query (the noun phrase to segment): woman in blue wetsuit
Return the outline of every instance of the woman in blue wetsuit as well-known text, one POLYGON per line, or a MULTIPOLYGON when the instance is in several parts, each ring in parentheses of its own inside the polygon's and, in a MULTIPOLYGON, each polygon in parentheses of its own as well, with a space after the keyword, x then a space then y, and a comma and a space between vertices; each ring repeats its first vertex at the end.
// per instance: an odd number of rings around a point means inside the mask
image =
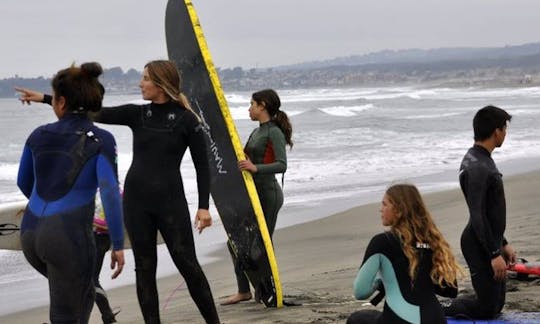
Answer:
POLYGON ((52 81, 53 95, 51 104, 59 121, 36 128, 27 139, 21 159, 18 176, 18 186, 29 200, 21 225, 21 241, 24 254, 29 263, 48 279, 50 296, 50 319, 52 323, 88 323, 94 300, 94 282, 95 246, 92 228, 96 190, 99 186, 113 247, 112 262, 117 268, 113 275, 113 279, 121 272, 124 264, 122 216, 117 174, 115 141, 110 133, 94 126, 87 114, 90 109, 95 111, 100 109, 104 91, 97 78, 103 71, 97 63, 86 63, 80 67, 73 66, 58 72, 52 81))
POLYGON ((354 294, 357 299, 365 299, 377 290, 385 291, 386 299, 383 312, 375 310, 364 310, 353 313, 346 323, 382 323, 386 324, 401 323, 414 323, 431 324, 446 323, 443 310, 435 294, 454 298, 457 294, 457 277, 461 270, 454 257, 448 244, 434 223, 416 187, 408 184, 397 184, 388 188, 384 196, 380 210, 383 226, 390 226, 390 230, 373 237, 367 248, 362 264, 353 285, 354 294))
MULTIPOLYGON (((200 232, 213 223, 209 211, 210 173, 208 165, 205 136, 197 115, 191 109, 187 99, 180 91, 181 78, 173 62, 162 60, 149 62, 145 67, 140 85, 143 98, 152 102, 144 105, 131 104, 103 109, 94 116, 94 120, 101 123, 123 125, 130 127, 133 133, 133 161, 126 176, 123 196, 125 223, 132 246, 135 259, 137 292, 140 307, 146 323, 160 323, 158 295, 156 283, 157 251, 156 245, 157 231, 161 233, 173 260, 184 279, 192 297, 207 323, 219 323, 219 319, 207 279, 198 262, 196 256, 188 206, 185 196, 179 166, 188 147, 196 169, 198 190, 198 209, 194 219, 200 232)), ((18 89, 22 94, 22 101, 49 102, 50 98, 46 95, 26 89, 18 89)))

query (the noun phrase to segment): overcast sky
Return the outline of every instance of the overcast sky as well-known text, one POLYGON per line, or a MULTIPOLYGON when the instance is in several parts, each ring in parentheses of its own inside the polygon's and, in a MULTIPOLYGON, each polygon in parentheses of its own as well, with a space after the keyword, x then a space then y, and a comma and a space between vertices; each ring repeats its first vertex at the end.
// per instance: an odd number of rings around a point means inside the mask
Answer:
MULTIPOLYGON (((513 45, 540 41, 540 0, 535 0, 194 0, 215 64, 221 67, 265 67, 367 53, 384 49, 427 48, 462 46, 496 46, 513 45)), ((164 16, 167 0, 94 0, 88 1, 66 0, 0 0, 0 30, 1 52, 0 79, 17 74, 24 77, 49 76, 73 62, 97 61, 107 68, 117 66, 140 70, 147 61, 167 57, 164 30, 164 16)))

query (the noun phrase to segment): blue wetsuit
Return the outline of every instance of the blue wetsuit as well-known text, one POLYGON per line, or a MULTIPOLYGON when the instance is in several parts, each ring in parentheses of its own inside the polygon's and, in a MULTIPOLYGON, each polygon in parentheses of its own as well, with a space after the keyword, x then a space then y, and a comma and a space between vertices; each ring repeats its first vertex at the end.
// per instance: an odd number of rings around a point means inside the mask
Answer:
POLYGON ((409 262, 403 251, 400 240, 391 232, 384 232, 373 237, 368 246, 361 266, 354 283, 354 294, 357 299, 366 299, 383 284, 386 295, 386 299, 383 312, 372 310, 364 310, 353 313, 346 323, 367 323, 389 324, 400 323, 433 324, 446 323, 443 310, 435 295, 436 294, 448 297, 456 297, 458 288, 442 287, 433 283, 430 277, 432 266, 432 250, 423 245, 416 248, 419 259, 416 278, 412 282, 408 274, 409 262))
POLYGON ((48 279, 50 294, 50 318, 52 323, 87 323, 94 301, 94 280, 95 246, 92 228, 96 190, 99 185, 114 250, 123 249, 123 234, 121 202, 118 186, 115 140, 109 132, 95 127, 85 114, 66 113, 59 121, 39 127, 28 137, 21 159, 18 176, 18 186, 29 200, 21 225, 21 241, 24 254, 31 265, 48 279))
POLYGON ((452 302, 450 306, 445 308, 445 313, 449 316, 460 316, 475 319, 487 319, 496 317, 504 307, 506 286, 505 281, 497 281, 493 278, 494 274, 491 264, 492 259, 501 255, 501 248, 507 243, 504 234, 506 223, 506 206, 502 175, 497 168, 489 151, 479 145, 474 145, 466 154, 463 159, 460 170, 460 185, 469 209, 469 221, 462 233, 461 240, 461 248, 470 271, 472 284, 477 297, 461 296, 452 302))

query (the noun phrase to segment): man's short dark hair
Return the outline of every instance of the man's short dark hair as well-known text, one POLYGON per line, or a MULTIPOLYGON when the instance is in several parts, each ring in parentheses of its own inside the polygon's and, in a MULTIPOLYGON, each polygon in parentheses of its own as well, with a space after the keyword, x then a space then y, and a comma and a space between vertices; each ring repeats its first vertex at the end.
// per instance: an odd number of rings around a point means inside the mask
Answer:
POLYGON ((489 138, 493 133, 497 129, 503 129, 511 120, 512 116, 502 109, 495 106, 488 105, 479 110, 475 115, 473 120, 474 138, 475 141, 482 141, 489 138))

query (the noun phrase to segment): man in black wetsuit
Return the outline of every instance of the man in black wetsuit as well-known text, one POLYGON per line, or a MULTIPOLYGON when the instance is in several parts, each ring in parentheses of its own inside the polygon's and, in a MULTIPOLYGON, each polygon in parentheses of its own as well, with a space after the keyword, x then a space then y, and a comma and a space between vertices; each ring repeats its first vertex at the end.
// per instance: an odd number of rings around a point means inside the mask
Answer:
POLYGON ((504 234, 506 223, 506 207, 502 176, 491 157, 493 150, 503 144, 511 117, 505 110, 493 106, 486 106, 478 111, 473 119, 474 136, 475 142, 473 147, 469 149, 462 161, 459 178, 461 187, 468 205, 470 218, 461 236, 461 249, 470 270, 472 284, 476 294, 473 298, 461 296, 454 300, 450 306, 445 307, 446 316, 463 317, 474 319, 486 319, 495 318, 500 312, 504 305, 505 299, 505 283, 507 263, 515 263, 515 252, 505 239, 504 234))

